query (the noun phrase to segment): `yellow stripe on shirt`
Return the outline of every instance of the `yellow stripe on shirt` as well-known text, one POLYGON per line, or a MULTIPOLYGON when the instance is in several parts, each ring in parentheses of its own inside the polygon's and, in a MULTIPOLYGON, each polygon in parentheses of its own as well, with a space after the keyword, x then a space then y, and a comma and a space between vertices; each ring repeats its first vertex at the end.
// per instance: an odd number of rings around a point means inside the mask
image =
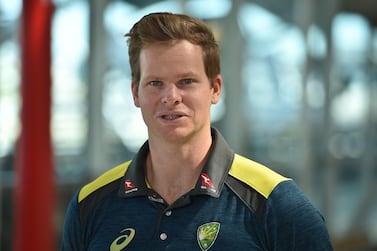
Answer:
POLYGON ((263 165, 239 155, 236 153, 229 173, 229 174, 235 178, 245 183, 261 194, 261 195, 267 199, 273 190, 277 185, 283 181, 291 180, 277 173, 263 165))
POLYGON ((79 203, 92 193, 102 187, 124 176, 125 173, 131 161, 127 161, 127 162, 121 164, 111 169, 103 174, 93 181, 89 183, 82 188, 79 193, 78 200, 79 203))

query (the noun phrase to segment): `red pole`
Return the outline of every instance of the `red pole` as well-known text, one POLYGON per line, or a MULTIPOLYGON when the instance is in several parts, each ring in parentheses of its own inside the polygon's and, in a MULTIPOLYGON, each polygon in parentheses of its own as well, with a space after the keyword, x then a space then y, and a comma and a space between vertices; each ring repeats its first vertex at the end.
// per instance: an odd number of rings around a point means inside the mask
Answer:
POLYGON ((55 244, 54 212, 55 206, 55 193, 53 159, 50 130, 51 106, 51 25, 53 10, 53 4, 48 0, 23 0, 23 7, 21 31, 22 70, 21 91, 22 102, 21 117, 21 132, 18 144, 16 160, 16 180, 14 229, 13 250, 18 251, 24 250, 39 251, 51 251, 56 249, 55 244))

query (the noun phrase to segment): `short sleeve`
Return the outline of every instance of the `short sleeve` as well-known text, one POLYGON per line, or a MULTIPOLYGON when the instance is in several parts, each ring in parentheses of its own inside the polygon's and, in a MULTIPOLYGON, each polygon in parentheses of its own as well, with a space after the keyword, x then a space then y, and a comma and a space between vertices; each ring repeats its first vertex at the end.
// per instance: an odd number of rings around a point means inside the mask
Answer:
POLYGON ((76 193, 73 197, 69 204, 66 214, 65 219, 63 231, 61 250, 64 251, 81 251, 85 250, 84 247, 81 228, 80 223, 79 216, 78 193, 76 193))
POLYGON ((317 251, 331 251, 333 250, 325 221, 319 210, 315 208, 304 194, 293 181, 284 181, 275 188, 269 197, 266 204, 266 211, 264 217, 266 235, 268 240, 269 250, 280 251, 296 250, 317 251))

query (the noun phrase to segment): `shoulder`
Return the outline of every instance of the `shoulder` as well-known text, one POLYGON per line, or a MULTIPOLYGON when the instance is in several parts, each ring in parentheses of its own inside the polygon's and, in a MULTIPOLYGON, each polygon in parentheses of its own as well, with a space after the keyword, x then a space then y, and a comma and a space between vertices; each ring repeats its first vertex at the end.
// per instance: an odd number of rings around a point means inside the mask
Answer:
POLYGON ((246 158, 236 154, 227 179, 226 183, 247 206, 251 209, 258 219, 265 222, 267 231, 270 239, 275 240, 270 243, 272 249, 274 243, 284 243, 281 250, 285 250, 292 249, 293 246, 298 247, 298 250, 313 250, 332 250, 330 239, 328 233, 324 219, 319 210, 313 206, 302 190, 298 187, 294 181, 281 175, 265 166, 246 158))
POLYGON ((79 219, 80 223, 83 224, 85 223, 89 215, 92 211, 108 194, 114 191, 120 187, 119 182, 123 177, 131 161, 128 161, 113 168, 103 174, 93 181, 84 186, 77 194, 77 200, 76 200, 79 219))
POLYGON ((265 210, 265 204, 276 187, 281 183, 285 181, 291 180, 277 173, 263 165, 235 153, 234 159, 225 183, 253 213, 257 218, 261 218, 264 214, 265 210))
POLYGON ((131 161, 127 161, 127 162, 121 164, 111 169, 103 174, 93 181, 84 186, 79 192, 78 197, 78 201, 79 203, 95 192, 107 186, 117 180, 121 179, 124 175, 131 161))
POLYGON ((292 180, 281 175, 267 167, 259 163, 249 159, 237 154, 235 154, 233 163, 229 172, 229 175, 244 183, 267 199, 278 184, 284 181, 292 180))
POLYGON ((266 224, 266 230, 273 241, 270 243, 272 246, 279 242, 282 250, 286 250, 290 249, 294 246, 298 250, 332 250, 331 241, 328 232, 325 220, 321 213, 310 201, 305 195, 303 191, 297 186, 295 182, 284 182, 276 187, 270 196, 265 206, 265 211, 264 220, 266 224))

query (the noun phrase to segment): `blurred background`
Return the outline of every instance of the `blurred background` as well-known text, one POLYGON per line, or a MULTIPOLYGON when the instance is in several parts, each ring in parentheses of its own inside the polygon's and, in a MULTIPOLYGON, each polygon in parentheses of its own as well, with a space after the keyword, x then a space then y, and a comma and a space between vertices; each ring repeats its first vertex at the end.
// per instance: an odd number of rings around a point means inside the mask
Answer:
POLYGON ((110 168, 132 157, 147 136, 139 111, 133 104, 130 89, 130 75, 125 34, 137 20, 149 12, 164 11, 185 13, 206 21, 214 30, 222 52, 222 72, 225 89, 220 103, 212 108, 212 122, 222 133, 236 151, 294 179, 325 217, 335 249, 339 251, 377 250, 377 19, 377 0, 284 0, 280 1, 258 0, 115 0, 92 1, 86 0, 0 0, 0 250, 23 250, 14 243, 29 242, 28 250, 58 250, 65 211, 69 201, 79 187, 110 168), (43 242, 29 233, 30 239, 17 229, 31 229, 36 233, 40 230, 53 243, 45 249, 38 245, 43 242), (34 215, 33 210, 42 212, 42 216, 34 215))

